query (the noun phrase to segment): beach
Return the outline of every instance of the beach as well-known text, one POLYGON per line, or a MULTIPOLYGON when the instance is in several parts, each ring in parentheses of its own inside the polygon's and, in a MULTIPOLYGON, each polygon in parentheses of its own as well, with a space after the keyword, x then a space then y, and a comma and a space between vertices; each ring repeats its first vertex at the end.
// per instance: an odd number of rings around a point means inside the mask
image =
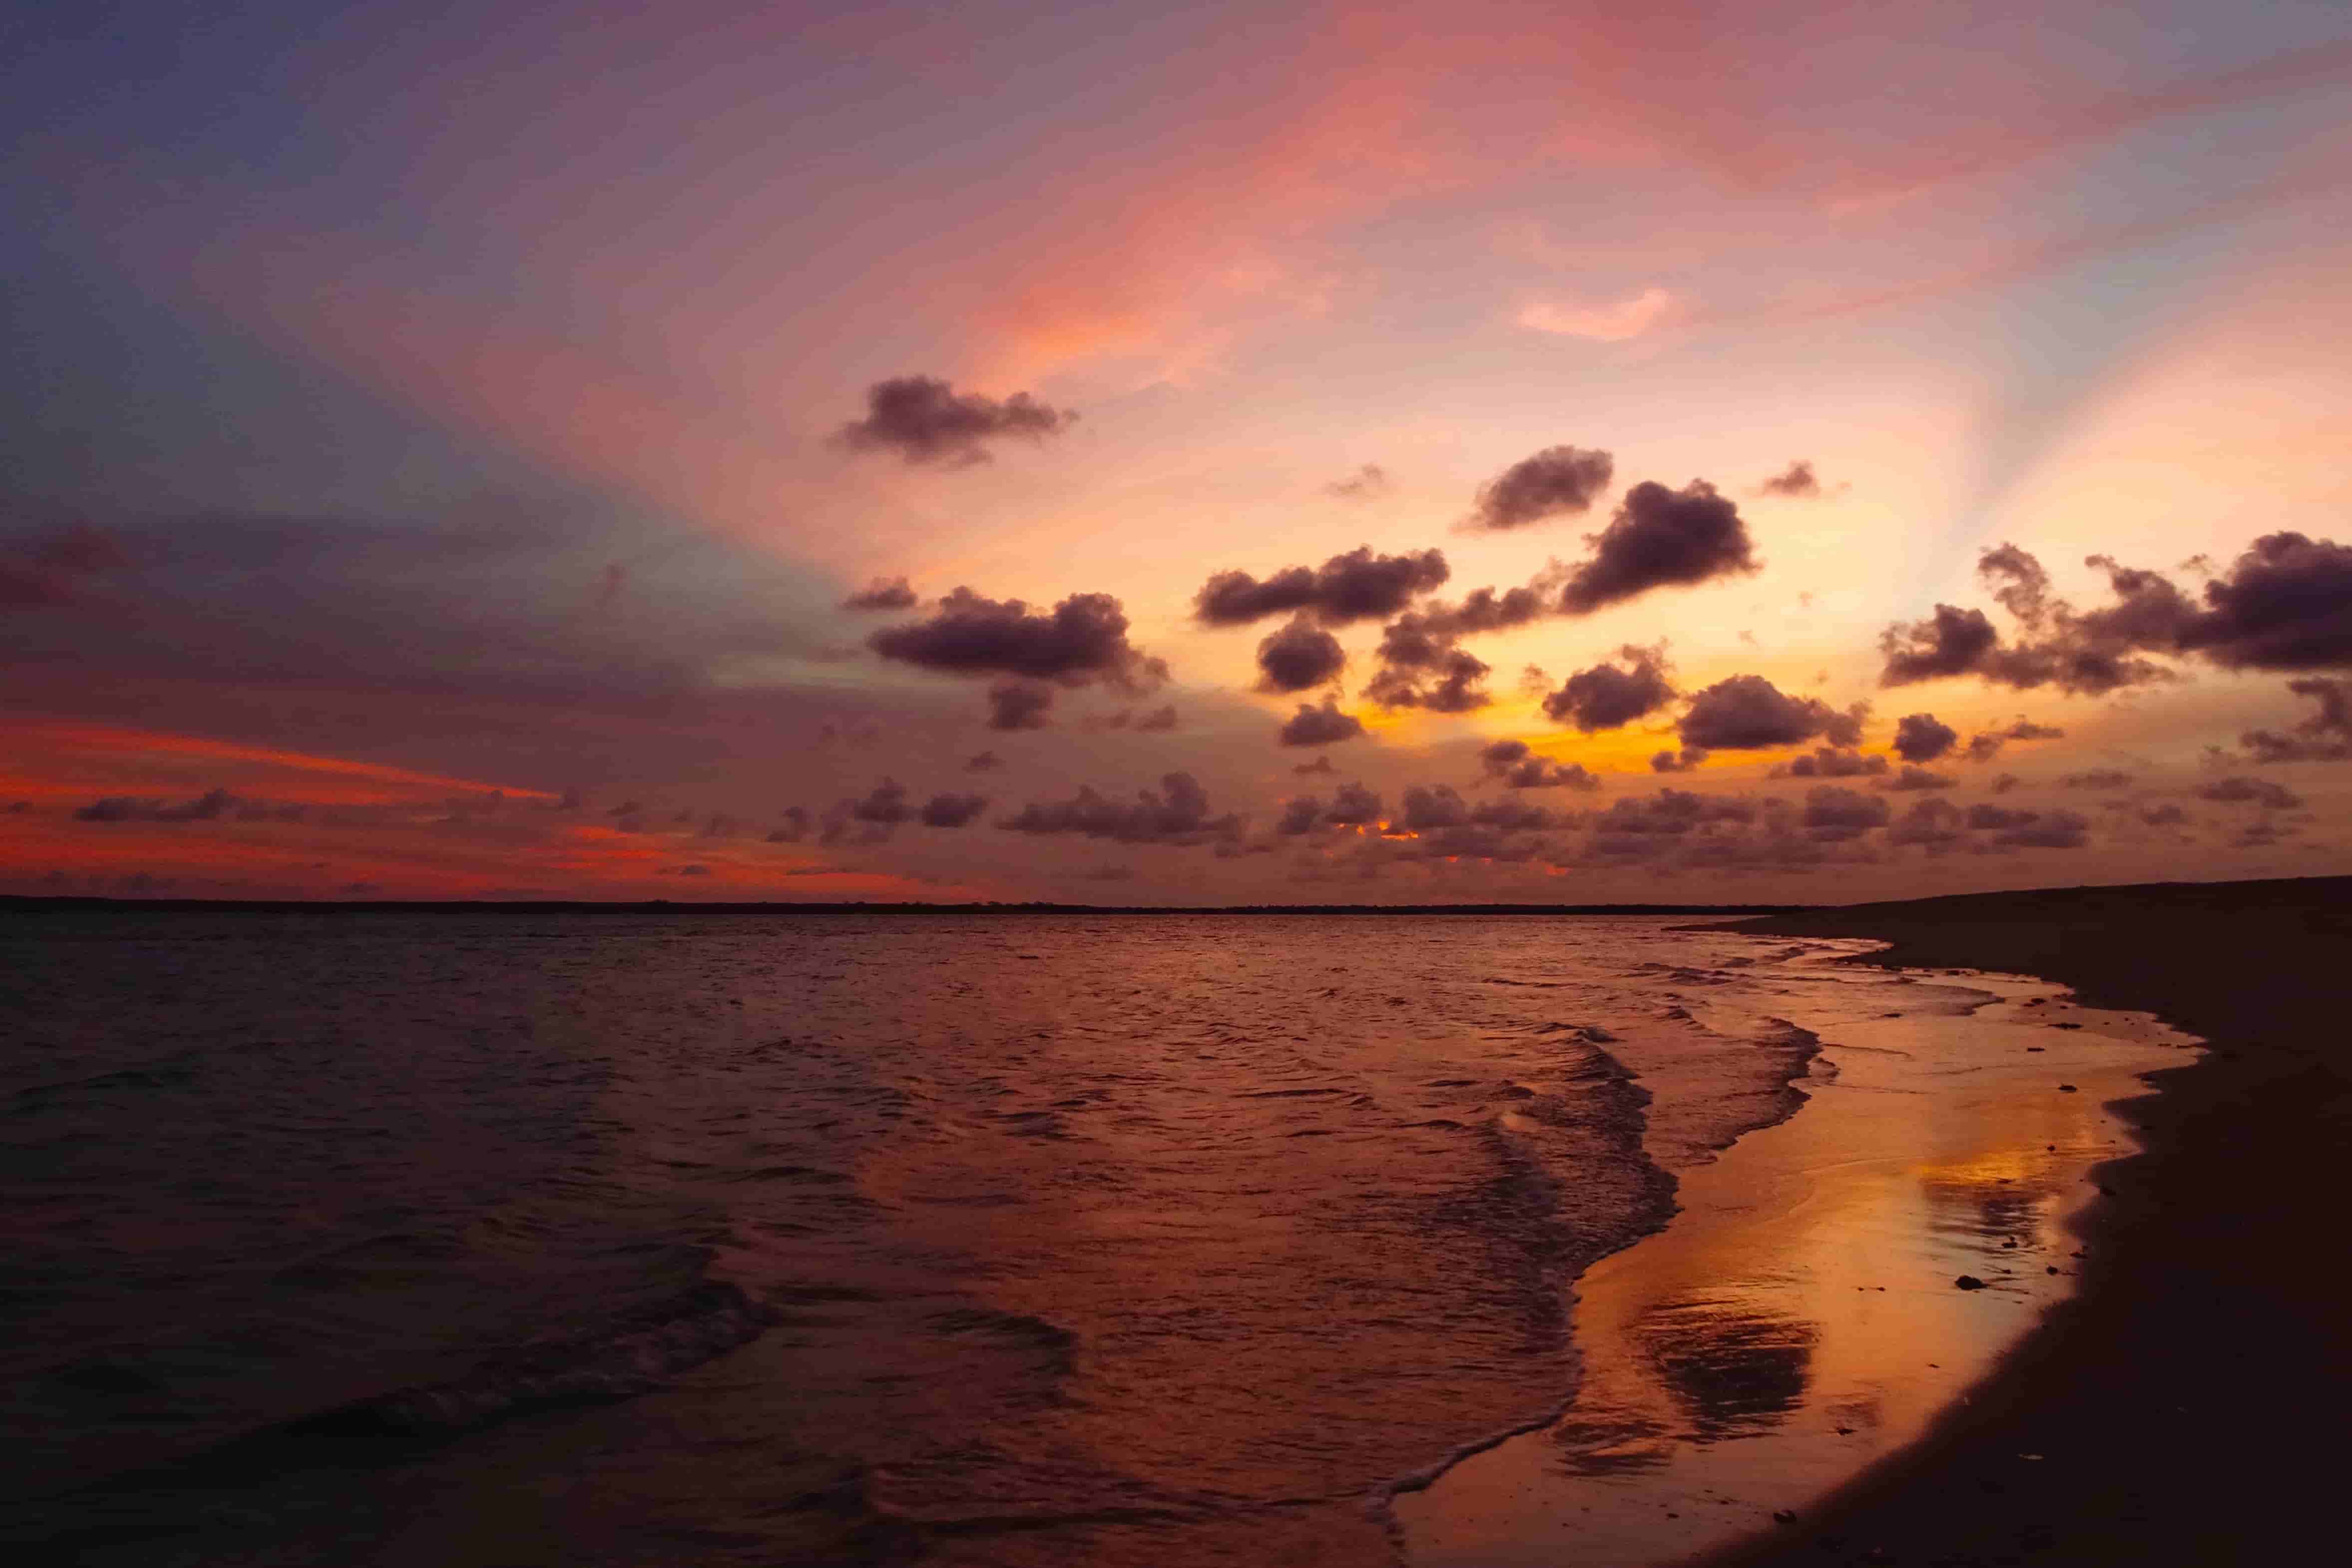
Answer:
POLYGON ((1758 1541, 1712 1560, 1717 1568, 1787 1563, 2259 1563, 2326 1560, 2334 1533, 2339 1400, 2352 1377, 2352 1319, 2345 1309, 2344 1161, 2352 1149, 2352 1068, 2343 1049, 2352 878, 2221 884, 2176 884, 1967 896, 1792 913, 1744 923, 1739 930, 1792 937, 1874 936, 1891 945, 1855 962, 1894 967, 1976 967, 2059 981, 2093 1006, 2148 1010, 2210 1044, 2201 1057, 2153 1077, 2154 1091, 2120 1106, 2147 1152, 2102 1173, 2108 1193, 2084 1217, 2090 1235, 2081 1295, 2014 1351, 1965 1404, 1950 1407, 1923 1441, 1758 1541))

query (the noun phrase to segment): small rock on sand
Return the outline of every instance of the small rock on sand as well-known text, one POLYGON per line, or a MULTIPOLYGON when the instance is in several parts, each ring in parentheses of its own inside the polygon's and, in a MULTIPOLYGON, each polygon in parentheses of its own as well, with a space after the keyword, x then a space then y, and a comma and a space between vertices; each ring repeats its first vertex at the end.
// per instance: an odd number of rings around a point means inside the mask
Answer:
POLYGON ((1970 1275, 1963 1274, 1957 1277, 1954 1282, 1956 1288, 1964 1290, 1976 1290, 1987 1289, 1986 1281, 1970 1275))

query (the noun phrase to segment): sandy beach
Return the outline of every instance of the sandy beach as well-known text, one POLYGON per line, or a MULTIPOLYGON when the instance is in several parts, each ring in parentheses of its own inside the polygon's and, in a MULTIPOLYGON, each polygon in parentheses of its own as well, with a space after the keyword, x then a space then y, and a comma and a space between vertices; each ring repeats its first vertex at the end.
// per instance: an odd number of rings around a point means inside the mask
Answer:
POLYGON ((2106 1193, 2082 1217, 2091 1235, 2081 1293, 1916 1443, 1819 1505, 1711 1563, 1722 1568, 1785 1563, 2263 1563, 2325 1560, 2334 1529, 2341 1394, 2352 1383, 2352 1320, 2344 1309, 2343 1162, 2352 1148, 2352 1090, 2342 1026, 2352 933, 2352 878, 2221 884, 2175 884, 1969 896, 1805 911, 1745 923, 1761 934, 1879 938, 1892 945, 1859 962, 1911 968, 1975 967, 2058 981, 2089 1006, 2145 1010, 2210 1042, 2207 1053, 2152 1078, 2157 1090, 2119 1106, 2147 1152, 2101 1173, 2106 1193))

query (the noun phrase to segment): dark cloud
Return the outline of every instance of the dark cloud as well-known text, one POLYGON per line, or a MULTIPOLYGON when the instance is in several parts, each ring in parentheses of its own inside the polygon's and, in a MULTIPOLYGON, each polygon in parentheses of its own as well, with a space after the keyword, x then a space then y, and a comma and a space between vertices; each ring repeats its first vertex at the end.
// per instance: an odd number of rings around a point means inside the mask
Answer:
POLYGON ((1794 499, 1817 499, 1826 493, 1810 459, 1793 459, 1786 469, 1763 480, 1759 487, 1759 493, 1767 496, 1794 499))
POLYGON ((964 764, 964 771, 978 773, 1001 770, 1005 764, 1003 759, 992 751, 984 751, 970 757, 964 764))
POLYGON ((947 381, 919 375, 886 379, 868 387, 866 417, 843 426, 835 438, 850 451, 893 451, 910 464, 940 464, 952 468, 989 461, 984 443, 1007 437, 1036 441, 1064 430, 1078 417, 1074 412, 1051 408, 1024 392, 1000 401, 979 394, 957 394, 947 381))
POLYGON ((840 744, 854 747, 866 747, 877 743, 883 735, 879 721, 867 718, 828 720, 820 724, 817 733, 817 743, 821 745, 840 744))
POLYGON ((1335 744, 1366 734, 1362 722, 1352 715, 1339 710, 1335 700, 1328 698, 1318 706, 1301 703, 1296 714, 1282 725, 1276 740, 1283 746, 1309 746, 1335 744))
POLYGON ((1382 818, 1383 807, 1381 796, 1360 783, 1352 782, 1339 786, 1335 795, 1333 804, 1326 815, 1326 820, 1336 826, 1361 826, 1377 824, 1382 818))
POLYGON ((2200 785, 2195 792, 2200 798, 2218 803, 2255 805, 2265 808, 2297 809, 2305 804, 2303 798, 2284 786, 2270 781, 2243 777, 2227 777, 2200 785))
POLYGON ((86 822, 114 823, 136 821, 172 823, 212 821, 236 816, 246 803, 225 789, 215 788, 191 800, 174 804, 159 799, 120 796, 102 797, 73 812, 74 819, 86 822))
POLYGON ((1288 567, 1262 582, 1244 571, 1230 570, 1213 574, 1195 595, 1194 616, 1209 626, 1240 626, 1275 615, 1304 611, 1324 626, 1335 627, 1398 614, 1416 597, 1444 584, 1451 572, 1442 552, 1434 549, 1395 556, 1375 555, 1368 545, 1328 559, 1320 568, 1288 567))
POLYGON ((1653 772, 1663 773, 1694 772, 1710 755, 1705 749, 1685 747, 1678 752, 1671 749, 1659 751, 1651 757, 1650 765, 1653 772))
POLYGON ((1580 763, 1562 764, 1534 753, 1525 741, 1506 738, 1488 744, 1478 753, 1486 775, 1512 789, 1567 788, 1587 793, 1599 790, 1601 781, 1580 763))
POLYGON ((2026 819, 1993 834, 1991 842, 2000 846, 2015 847, 2082 848, 2087 842, 2089 821, 2075 812, 2063 811, 2021 814, 2026 819))
POLYGON ((131 566, 129 555, 110 536, 85 523, 62 529, 8 546, 0 546, 0 611, 59 607, 76 602, 90 580, 131 566))
POLYGON ((1898 721, 1894 744, 1895 753, 1906 763, 1922 763, 1934 761, 1952 751, 1958 742, 1958 731, 1936 720, 1932 714, 1922 712, 1904 716, 1898 721))
POLYGON ((987 797, 977 794, 941 793, 934 795, 921 808, 919 818, 924 826, 941 828, 960 828, 973 821, 987 806, 987 797))
POLYGON ((1889 771, 1886 757, 1875 754, 1865 754, 1851 748, 1822 747, 1809 754, 1799 756, 1773 769, 1771 777, 1832 778, 1884 775, 1889 771))
POLYGON ((2280 531, 2258 538, 2224 574, 2203 585, 2207 608, 2179 629, 2179 646, 2225 668, 2300 671, 2318 668, 2352 668, 2352 545, 2312 540, 2298 532, 2280 531))
POLYGON ((1994 795, 2005 795, 2020 786, 2021 782, 2014 774, 2003 773, 1996 777, 1990 787, 1994 795))
POLYGON ((1326 494, 1341 500, 1362 500, 1376 499, 1388 493, 1392 487, 1390 476, 1379 465, 1365 463, 1344 479, 1328 483, 1323 488, 1326 494))
POLYGON ((866 643, 879 656, 938 672, 959 675, 993 674, 1078 686, 1097 682, 1139 694, 1154 689, 1169 678, 1164 661, 1143 654, 1128 640, 1129 622, 1118 599, 1104 594, 1077 594, 1062 600, 1051 612, 1033 611, 1021 600, 992 601, 961 585, 940 601, 931 618, 873 632, 866 643))
POLYGON ((904 576, 887 579, 877 577, 864 589, 849 595, 842 602, 841 608, 856 611, 897 611, 913 608, 918 602, 918 597, 904 576))
POLYGON ((806 837, 813 826, 811 814, 805 807, 794 806, 785 809, 781 815, 782 825, 766 835, 766 841, 772 843, 795 843, 806 837))
POLYGON ((1964 753, 1969 761, 1981 763, 1992 760, 2009 741, 2032 742, 2063 738, 2065 732, 2062 728, 2038 724, 2021 716, 2006 730, 1980 731, 1971 737, 1964 753))
POLYGON ((915 814, 915 808, 908 803, 907 787, 894 779, 886 777, 865 797, 851 804, 850 816, 857 821, 894 826, 909 820, 915 814))
POLYGON ((1265 692, 1286 693, 1309 689, 1336 680, 1346 665, 1346 654, 1332 633, 1317 628, 1302 612, 1260 641, 1255 657, 1261 674, 1256 689, 1265 692))
POLYGON ((1160 791, 1139 790, 1132 801, 1117 801, 1084 786, 1069 800, 1028 803, 1018 814, 997 824, 1002 829, 1034 835, 1072 835, 1131 843, 1192 844, 1214 838, 1239 837, 1242 820, 1232 815, 1211 818, 1208 795, 1192 774, 1179 772, 1164 774, 1160 791))
POLYGON ((2314 677, 2291 680, 2286 687, 2291 693, 2315 700, 2319 711, 2296 724, 2289 734, 2263 729, 2243 732, 2239 739, 2257 763, 2352 760, 2352 680, 2314 677))
POLYGON ((1320 798, 1311 795, 1302 795, 1284 801, 1281 813, 1275 825, 1276 834, 1287 837, 1303 836, 1312 831, 1321 819, 1323 809, 1320 798))
POLYGON ((1563 820, 1553 812, 1507 797, 1472 805, 1449 784, 1409 787, 1402 794, 1402 814, 1396 826, 1412 832, 1425 834, 1447 828, 1475 827, 1511 832, 1542 830, 1560 826, 1563 820))
POLYGON ((1612 802, 1608 809, 1591 818, 1596 837, 1680 837, 1711 822, 1748 823, 1757 816, 1754 803, 1734 797, 1712 796, 1665 786, 1652 797, 1623 797, 1612 802))
POLYGON ((1491 697, 1482 685, 1491 668, 1465 650, 1455 648, 1446 651, 1433 665, 1419 671, 1397 667, 1383 668, 1365 688, 1361 695, 1389 709, 1417 707, 1436 712, 1458 713, 1475 710, 1490 703, 1491 697))
POLYGON ((1338 771, 1327 755, 1320 755, 1312 761, 1294 765, 1292 772, 1298 775, 1334 774, 1338 771))
POLYGON ((1797 744, 1818 738, 1841 747, 1857 742, 1865 704, 1840 712, 1818 699, 1788 697, 1761 676, 1738 674, 1697 692, 1679 721, 1678 732, 1683 744, 1707 750, 1759 750, 1797 744))
POLYGON ((1932 854, 1941 853, 1964 840, 1961 812, 1948 800, 1931 796, 1916 801, 1902 816, 1889 825, 1885 836, 1888 843, 1926 847, 1932 854))
POLYGON ((1822 842, 1834 842, 1859 836, 1871 828, 1886 826, 1892 815, 1888 803, 1882 797, 1837 785, 1817 784, 1807 792, 1801 820, 1809 836, 1822 842))
POLYGON ((2095 790, 2118 790, 2127 788, 2133 784, 2135 775, 2126 771, 2115 769, 2094 769, 2089 771, 2063 775, 2058 781, 2062 787, 2072 789, 2095 790))
POLYGON ((1584 616, 1662 586, 1696 584, 1719 577, 1754 573, 1760 567, 1746 526, 1734 503, 1704 481, 1695 480, 1677 492, 1651 480, 1629 489, 1609 526, 1590 540, 1594 551, 1589 559, 1570 569, 1559 600, 1563 614, 1584 616))
POLYGON ((1619 651, 1622 665, 1601 663, 1570 676, 1559 689, 1543 699, 1543 710, 1557 722, 1572 723, 1584 733, 1621 727, 1667 705, 1677 695, 1668 677, 1664 647, 1645 648, 1628 644, 1619 651))
POLYGON ((990 712, 986 726, 994 731, 1010 731, 1047 728, 1055 694, 1054 687, 1038 681, 1007 679, 997 682, 990 688, 987 696, 990 712))
POLYGON ((1138 714, 1133 727, 1139 732, 1165 732, 1176 731, 1179 727, 1177 709, 1171 703, 1138 714))
POLYGON ((1878 787, 1899 792, 1911 792, 1954 788, 1959 781, 1953 775, 1939 773, 1915 765, 1906 764, 1898 773, 1883 782, 1878 787))
POLYGON ((2138 819, 2145 825, 2152 826, 2177 826, 2187 822, 2187 814, 2179 805, 2170 803, 2163 803, 2142 809, 2138 814, 2138 819))
POLYGON ((1610 453, 1562 445, 1549 447, 1511 466, 1478 491, 1472 512, 1460 525, 1466 531, 1492 531, 1519 528, 1559 515, 1585 512, 1608 488, 1613 475, 1613 460, 1610 453))
POLYGON ((2352 547, 2284 531, 2261 537, 2202 589, 2202 605, 2162 574, 2094 554, 2084 563, 2105 573, 2113 599, 2086 612, 2051 594, 2048 574, 2032 555, 2009 542, 1982 552, 1978 568, 1995 597, 2028 634, 2007 647, 1982 612, 1939 605, 1930 619, 1890 627, 1882 639, 1882 685, 1894 686, 1963 673, 2021 689, 2046 685, 2089 696, 2179 678, 2178 672, 2144 656, 2200 658, 2223 668, 2299 670, 2352 665, 2352 547))

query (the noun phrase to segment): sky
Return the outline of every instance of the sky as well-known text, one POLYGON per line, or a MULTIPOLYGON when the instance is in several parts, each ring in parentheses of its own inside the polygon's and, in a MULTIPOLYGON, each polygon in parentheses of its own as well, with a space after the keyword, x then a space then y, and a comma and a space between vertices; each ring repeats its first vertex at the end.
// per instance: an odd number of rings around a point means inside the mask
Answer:
POLYGON ((982 900, 1143 904, 1841 901, 2029 886, 2352 873, 2352 22, 2339 3, 1948 4, 940 5, 92 4, 0 19, 8 376, 0 379, 0 892, 194 897, 982 900))

